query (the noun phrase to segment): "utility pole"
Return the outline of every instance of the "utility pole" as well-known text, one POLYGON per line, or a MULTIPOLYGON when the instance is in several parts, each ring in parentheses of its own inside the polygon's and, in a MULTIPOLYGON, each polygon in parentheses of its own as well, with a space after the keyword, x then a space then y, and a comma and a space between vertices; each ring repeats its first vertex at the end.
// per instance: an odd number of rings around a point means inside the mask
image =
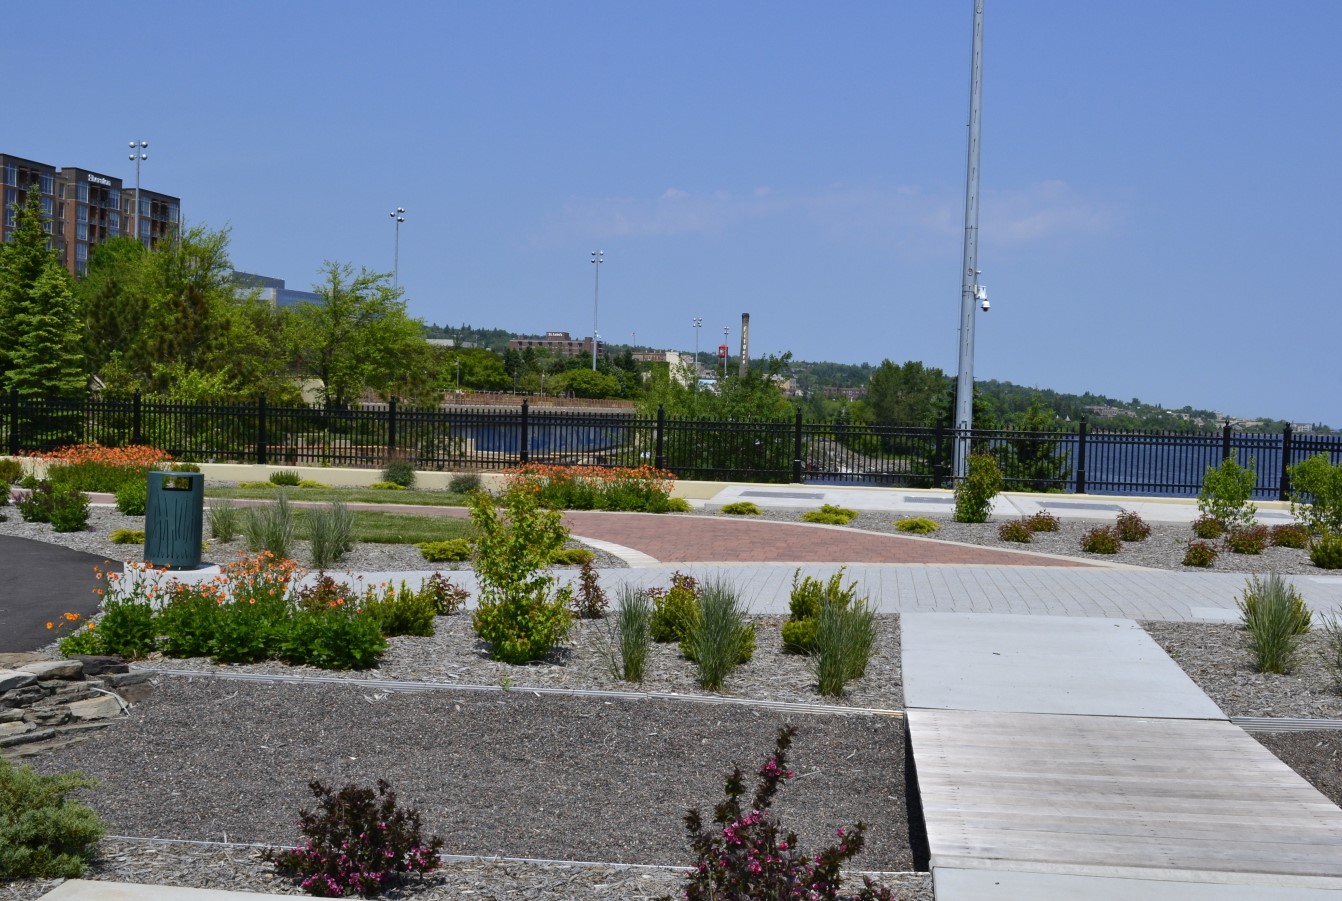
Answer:
POLYGON ((978 283, 977 254, 983 24, 984 0, 974 0, 974 23, 971 65, 971 82, 966 185, 964 246, 960 318, 959 362, 957 381, 953 451, 953 475, 957 481, 966 477, 970 443, 969 431, 973 423, 974 348, 975 304, 982 290, 978 283))
POLYGON ((592 371, 597 371, 598 316, 599 306, 599 277, 600 265, 604 259, 604 252, 599 250, 591 252, 591 261, 594 265, 594 321, 592 339, 592 371))

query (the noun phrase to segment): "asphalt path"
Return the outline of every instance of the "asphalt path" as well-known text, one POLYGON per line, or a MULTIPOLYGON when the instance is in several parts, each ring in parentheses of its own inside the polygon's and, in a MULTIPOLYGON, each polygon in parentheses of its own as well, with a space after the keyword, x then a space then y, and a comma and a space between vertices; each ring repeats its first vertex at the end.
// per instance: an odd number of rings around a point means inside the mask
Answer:
POLYGON ((122 572, 122 565, 99 556, 69 549, 51 543, 10 536, 0 536, 0 653, 34 651, 53 640, 53 632, 45 627, 65 612, 78 613, 85 619, 97 610, 99 598, 93 591, 101 584, 95 577, 95 565, 105 572, 122 572))

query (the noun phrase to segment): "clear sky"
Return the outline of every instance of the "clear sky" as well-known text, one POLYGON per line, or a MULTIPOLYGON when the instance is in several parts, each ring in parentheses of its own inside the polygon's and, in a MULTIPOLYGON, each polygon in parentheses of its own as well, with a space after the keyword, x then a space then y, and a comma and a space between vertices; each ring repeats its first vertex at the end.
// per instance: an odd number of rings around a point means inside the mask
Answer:
MULTIPOLYGON (((395 206, 408 210, 400 235, 400 278, 412 315, 441 324, 592 333, 593 250, 602 249, 599 332, 605 340, 691 350, 693 317, 703 317, 702 347, 714 346, 750 312, 752 355, 791 351, 797 359, 853 362, 912 359, 956 371, 972 0, 871 0, 867 2, 378 2, 247 0, 103 4, 49 0, 8 17, 5 59, 12 85, 0 141, 5 153, 134 178, 127 142, 151 141, 142 184, 181 197, 188 222, 231 229, 234 266, 309 287, 324 259, 392 270, 395 206)), ((1337 67, 1342 5, 1334 0, 1123 0, 986 0, 980 265, 993 309, 977 318, 977 378, 1342 426, 1342 228, 1339 224, 1342 82, 1337 67)))

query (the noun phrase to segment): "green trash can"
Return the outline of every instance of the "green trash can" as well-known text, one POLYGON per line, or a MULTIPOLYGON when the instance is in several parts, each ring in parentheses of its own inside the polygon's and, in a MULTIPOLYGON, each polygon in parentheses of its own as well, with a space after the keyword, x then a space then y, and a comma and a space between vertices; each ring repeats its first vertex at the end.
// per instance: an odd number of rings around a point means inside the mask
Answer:
POLYGON ((200 567, 202 558, 204 474, 150 471, 148 475, 148 489, 145 516, 144 562, 153 566, 174 569, 192 569, 200 567))

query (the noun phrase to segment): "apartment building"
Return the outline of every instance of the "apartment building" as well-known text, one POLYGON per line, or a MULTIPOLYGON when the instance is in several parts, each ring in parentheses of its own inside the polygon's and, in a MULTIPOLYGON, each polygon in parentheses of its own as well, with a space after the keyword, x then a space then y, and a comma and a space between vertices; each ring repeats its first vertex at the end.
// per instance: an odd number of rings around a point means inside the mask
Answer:
MULTIPOLYGON (((563 356, 591 356, 593 348, 592 339, 589 335, 579 340, 572 338, 567 331, 547 331, 542 339, 516 338, 509 340, 508 350, 525 351, 528 347, 551 352, 563 356)), ((596 346, 598 355, 605 355, 605 342, 598 341, 596 346)))

